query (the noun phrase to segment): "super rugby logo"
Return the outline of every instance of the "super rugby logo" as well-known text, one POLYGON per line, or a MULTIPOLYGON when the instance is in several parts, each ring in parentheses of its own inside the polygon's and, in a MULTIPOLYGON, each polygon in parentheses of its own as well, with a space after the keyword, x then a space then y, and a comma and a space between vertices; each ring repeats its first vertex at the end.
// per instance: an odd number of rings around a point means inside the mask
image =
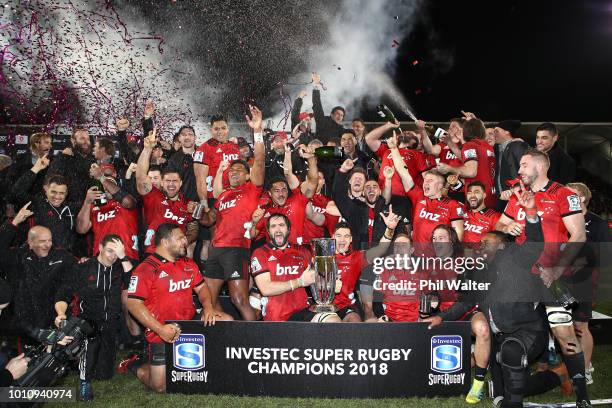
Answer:
POLYGON ((452 373, 462 369, 462 340, 461 336, 455 335, 443 335, 441 336, 432 336, 431 341, 431 369, 436 372, 441 373, 452 373))
POLYGON ((201 334, 181 334, 177 340, 173 344, 173 359, 174 367, 184 370, 197 370, 205 367, 205 337, 201 334))

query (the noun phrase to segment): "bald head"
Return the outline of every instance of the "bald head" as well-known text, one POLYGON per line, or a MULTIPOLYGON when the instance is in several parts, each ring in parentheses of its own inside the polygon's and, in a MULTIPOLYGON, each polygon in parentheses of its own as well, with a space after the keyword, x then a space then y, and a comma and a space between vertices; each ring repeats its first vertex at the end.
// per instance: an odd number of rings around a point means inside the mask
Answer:
POLYGON ((33 226, 28 232, 28 238, 27 240, 29 248, 40 258, 47 257, 52 246, 52 236, 51 232, 48 228, 41 226, 33 226))

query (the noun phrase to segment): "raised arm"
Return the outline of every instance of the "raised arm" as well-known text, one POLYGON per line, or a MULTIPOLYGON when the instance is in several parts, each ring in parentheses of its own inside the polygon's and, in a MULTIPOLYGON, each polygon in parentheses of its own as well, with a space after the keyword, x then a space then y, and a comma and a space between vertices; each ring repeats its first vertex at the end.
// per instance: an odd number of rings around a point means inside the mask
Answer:
POLYGON ((389 207, 389 213, 390 214, 386 215, 382 213, 380 215, 384 222, 387 227, 378 245, 366 251, 365 255, 368 263, 372 263, 374 259, 382 256, 386 253, 393 238, 395 229, 400 219, 399 215, 393 213, 391 204, 389 207))
POLYGON ((316 156, 314 154, 314 150, 310 148, 306 147, 305 149, 300 149, 300 156, 308 161, 308 171, 306 176, 306 180, 302 183, 301 190, 306 197, 311 198, 315 195, 318 185, 319 177, 319 173, 316 156))
POLYGON ((17 205, 22 205, 31 200, 32 198, 29 192, 33 185, 39 172, 43 170, 49 166, 49 160, 46 154, 38 159, 31 169, 23 174, 16 180, 7 180, 14 183, 12 190, 13 196, 15 197, 17 205))
POLYGON ((156 128, 144 139, 144 144, 143 149, 137 161, 136 176, 136 184, 138 193, 143 196, 149 193, 152 189, 152 185, 147 173, 148 173, 151 153, 157 142, 156 137, 156 128))
POLYGON ((387 131, 398 128, 400 125, 397 119, 395 123, 388 122, 371 130, 371 131, 366 134, 365 139, 367 145, 373 152, 377 152, 381 145, 380 139, 387 131))
POLYGON ((400 178, 406 192, 410 191, 415 185, 413 180, 405 164, 404 160, 399 151, 397 147, 397 137, 394 131, 392 138, 391 136, 388 141, 388 145, 390 149, 395 170, 400 178))
POLYGON ((291 114, 291 128, 294 129, 299 123, 300 122, 299 117, 303 103, 303 98, 307 95, 306 91, 302 90, 297 97, 294 102, 291 114))
POLYGON ((263 138, 263 125, 262 112, 255 106, 249 105, 251 117, 245 116, 247 123, 254 133, 254 160, 250 175, 250 180, 255 186, 259 187, 264 184, 265 170, 265 148, 263 138))
POLYGON ((415 123, 416 127, 421 139, 422 145, 426 153, 431 154, 438 157, 441 151, 441 148, 439 144, 433 145, 428 135, 425 127, 426 123, 421 120, 416 120, 415 123))
POLYGON ((290 148, 288 142, 284 145, 285 149, 283 164, 283 170, 285 178, 289 186, 289 190, 293 190, 299 186, 300 184, 298 177, 293 173, 292 156, 292 152, 290 148))
POLYGON ((321 84, 320 79, 320 75, 314 72, 312 75, 313 86, 314 86, 312 94, 313 111, 316 124, 320 127, 323 122, 325 115, 321 101, 320 89, 321 84))
POLYGON ((225 171, 229 166, 229 161, 223 161, 219 166, 213 182, 213 196, 215 199, 219 197, 224 190, 223 185, 223 175, 225 171))
POLYGON ((384 172, 385 184, 381 195, 385 201, 385 204, 389 204, 391 200, 392 194, 392 179, 395 172, 394 167, 385 167, 384 172))

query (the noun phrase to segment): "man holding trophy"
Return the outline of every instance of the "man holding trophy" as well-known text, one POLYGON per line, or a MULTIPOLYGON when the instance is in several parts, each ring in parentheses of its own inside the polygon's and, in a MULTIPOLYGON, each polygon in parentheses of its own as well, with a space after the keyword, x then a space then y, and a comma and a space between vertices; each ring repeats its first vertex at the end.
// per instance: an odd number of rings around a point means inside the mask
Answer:
MULTIPOLYGON (((354 302, 352 294, 361 271, 361 267, 386 250, 386 246, 381 245, 368 251, 350 251, 350 231, 348 239, 342 238, 336 248, 336 239, 312 239, 314 257, 312 266, 310 265, 312 256, 307 248, 299 246, 291 246, 288 242, 291 226, 289 219, 284 214, 273 214, 267 219, 266 226, 270 238, 268 243, 254 251, 251 260, 252 273, 261 294, 261 310, 265 321, 305 321, 333 323, 342 321, 336 311, 342 312, 345 321, 361 321, 359 314, 347 311, 354 302), (338 272, 337 257, 344 261, 352 259, 355 266, 344 269, 339 279, 338 272), (308 303, 307 285, 317 305, 312 308, 308 303), (355 314, 356 320, 345 318, 355 314), (334 298, 336 293, 340 294, 336 302, 334 298)), ((387 226, 382 242, 391 242, 399 217, 390 211, 388 215, 381 214, 387 226)), ((348 227, 340 225, 335 231, 342 233, 348 227)))

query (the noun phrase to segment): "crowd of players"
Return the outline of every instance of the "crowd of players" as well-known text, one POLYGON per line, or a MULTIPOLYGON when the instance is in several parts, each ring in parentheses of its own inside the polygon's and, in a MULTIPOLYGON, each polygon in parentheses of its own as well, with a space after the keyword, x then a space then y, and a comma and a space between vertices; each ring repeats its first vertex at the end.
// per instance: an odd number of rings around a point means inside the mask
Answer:
MULTIPOLYGON (((291 134, 264 129, 261 110, 251 105, 246 120, 253 133, 253 142, 234 137, 224 116, 211 117, 209 139, 197 147, 195 129, 183 125, 170 143, 157 139, 154 103, 146 102, 141 139, 128 134, 129 121, 118 118, 116 139, 98 137, 93 146, 87 129, 74 129, 71 146, 52 158, 51 136, 42 132, 30 136, 30 151, 16 159, 6 173, 12 185, 2 198, 11 205, 0 231, 0 268, 13 293, 7 325, 31 342, 38 330, 62 323, 72 312, 96 323, 97 335, 89 341, 80 363, 80 399, 93 399, 91 380, 111 378, 119 331, 125 324, 136 345, 144 334, 147 352, 130 355, 120 366, 120 372, 133 371, 144 384, 159 392, 165 391, 165 343, 178 339, 181 328, 165 321, 199 318, 207 324, 233 318, 221 305, 220 295, 224 289, 243 320, 337 322, 429 321, 432 326, 451 319, 470 320, 476 341, 474 354, 476 374, 467 402, 480 402, 486 370, 493 363, 492 344, 506 326, 488 310, 452 291, 436 292, 433 315, 423 315, 421 296, 410 291, 378 290, 379 285, 401 280, 405 270, 386 270, 380 275, 369 272, 375 259, 396 253, 453 260, 472 250, 489 254, 489 262, 514 241, 518 244, 537 240, 538 234, 529 232, 531 222, 538 225, 546 243, 607 242, 607 223, 587 209, 591 195, 587 185, 576 182, 573 160, 559 147, 557 130, 551 122, 537 128, 535 148, 516 136, 521 123, 510 119, 488 126, 469 111, 451 120, 448 130, 435 139, 423 121, 415 121, 416 131, 402 130, 396 120, 367 131, 363 120, 355 119, 345 128, 345 109, 337 105, 327 117, 321 104, 319 75, 313 74, 312 113, 300 111, 306 91, 294 101, 291 134), (339 276, 334 301, 336 313, 315 313, 307 289, 315 280, 309 241, 318 237, 335 237, 339 276), (316 156, 321 146, 340 146, 343 156, 334 160, 316 156), (377 290, 384 308, 376 308, 377 290), (470 307, 457 315, 456 310, 469 303, 470 307)), ((537 370, 550 373, 548 385, 563 385, 565 393, 576 393, 579 406, 588 406, 587 386, 593 343, 588 327, 590 302, 581 301, 572 313, 549 304, 536 316, 547 339, 549 325, 559 344, 565 362, 550 372, 543 361, 537 370)), ((571 268, 574 274, 592 274, 598 257, 569 251, 543 251, 534 274, 545 288, 571 268)), ((513 383, 502 360, 502 385, 496 395, 503 406, 522 406, 523 383, 513 383)), ((418 277, 460 279, 454 267, 433 267, 419 271, 418 277)), ((522 351, 537 344, 521 338, 522 351)))

